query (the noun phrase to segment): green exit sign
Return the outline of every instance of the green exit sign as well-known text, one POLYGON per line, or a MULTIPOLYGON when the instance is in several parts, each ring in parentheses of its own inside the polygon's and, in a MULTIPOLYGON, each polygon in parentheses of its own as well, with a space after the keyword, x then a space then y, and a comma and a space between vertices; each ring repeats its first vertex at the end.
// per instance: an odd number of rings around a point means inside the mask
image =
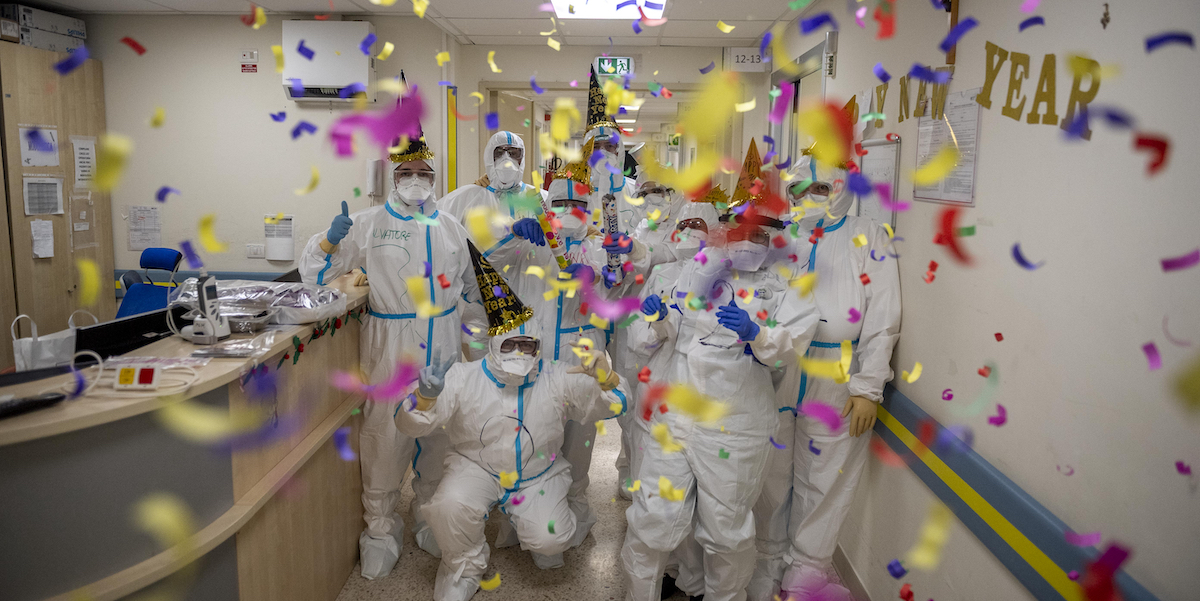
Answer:
POLYGON ((630 57, 597 57, 595 60, 595 69, 598 75, 622 75, 633 72, 633 59, 630 57))

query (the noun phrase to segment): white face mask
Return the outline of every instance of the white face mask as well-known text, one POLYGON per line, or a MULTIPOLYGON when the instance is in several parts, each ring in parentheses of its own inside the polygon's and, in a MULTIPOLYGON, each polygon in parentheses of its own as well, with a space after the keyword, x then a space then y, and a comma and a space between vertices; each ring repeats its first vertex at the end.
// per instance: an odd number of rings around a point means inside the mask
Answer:
POLYGON ((582 238, 586 232, 586 224, 572 212, 561 214, 558 218, 561 224, 560 234, 578 240, 582 238))
POLYGON ((493 166, 496 176, 493 186, 498 189, 507 189, 511 188, 520 182, 523 174, 521 167, 511 159, 506 156, 498 163, 493 166))
POLYGON ((415 206, 423 203, 428 197, 432 191, 432 184, 421 178, 416 176, 403 178, 396 184, 395 191, 402 201, 409 206, 415 206))
POLYGON ((682 261, 692 259, 700 249, 701 243, 707 239, 707 234, 702 231, 694 229, 687 229, 686 233, 680 232, 677 237, 680 241, 672 246, 671 249, 676 259, 682 261))
POLYGON ((742 271, 756 271, 761 267, 767 255, 768 250, 765 246, 746 240, 731 243, 729 246, 729 256, 732 268, 742 271))
POLYGON ((538 361, 537 356, 525 354, 515 350, 510 353, 504 353, 500 355, 500 369, 509 374, 516 376, 522 377, 526 376, 532 372, 538 361))

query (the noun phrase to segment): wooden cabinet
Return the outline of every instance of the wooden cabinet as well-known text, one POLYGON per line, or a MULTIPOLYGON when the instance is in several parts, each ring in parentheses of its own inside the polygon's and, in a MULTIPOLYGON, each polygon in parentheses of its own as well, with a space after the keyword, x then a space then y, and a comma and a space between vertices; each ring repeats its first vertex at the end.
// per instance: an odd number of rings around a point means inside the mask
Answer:
MULTIPOLYGON (((68 55, 9 43, 0 43, 0 91, 2 95, 4 192, 6 217, 0 225, 0 326, 6 327, 21 312, 30 315, 38 325, 40 335, 66 329, 69 315, 78 308, 86 308, 103 321, 115 316, 115 297, 111 281, 114 267, 110 195, 76 185, 76 164, 72 138, 97 139, 105 130, 105 110, 102 64, 93 59, 66 75, 59 75, 53 66, 68 55), (26 215, 24 179, 28 177, 62 178, 63 214, 26 215), (21 128, 35 126, 54 132, 58 149, 58 166, 30 166, 23 164, 21 128), (94 260, 100 271, 101 289, 95 306, 83 307, 79 300, 81 294, 76 262, 79 257, 94 260), (51 221, 53 232, 53 258, 34 258, 32 224, 33 220, 51 221)), ((11 342, 6 339, 0 346, 0 369, 13 365, 11 342)), ((30 335, 26 321, 18 334, 30 335)))

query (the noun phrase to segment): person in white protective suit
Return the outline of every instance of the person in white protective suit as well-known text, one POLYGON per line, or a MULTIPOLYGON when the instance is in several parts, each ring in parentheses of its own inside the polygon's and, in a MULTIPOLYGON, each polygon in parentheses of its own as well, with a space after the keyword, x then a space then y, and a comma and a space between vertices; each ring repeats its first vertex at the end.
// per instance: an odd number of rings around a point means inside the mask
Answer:
MULTIPOLYGON (((485 207, 514 219, 530 216, 530 212, 518 210, 527 202, 520 198, 524 194, 539 192, 537 188, 522 181, 527 158, 524 142, 517 134, 507 131, 498 131, 490 137, 483 151, 486 185, 470 184, 464 185, 442 197, 438 202, 439 209, 451 215, 465 225, 467 214, 475 207, 485 207)), ((479 249, 486 252, 489 248, 479 249)))
POLYGON ((831 564, 838 534, 850 507, 854 491, 866 464, 870 435, 885 383, 891 379, 890 358, 899 333, 901 315, 898 270, 895 258, 888 253, 889 236, 883 227, 866 218, 846 215, 853 199, 845 184, 847 171, 819 164, 807 155, 791 170, 787 191, 799 229, 794 246, 799 260, 791 265, 793 278, 815 270, 817 281, 813 294, 822 319, 807 355, 809 359, 831 361, 840 359, 842 341, 851 341, 852 355, 849 373, 839 381, 813 376, 795 367, 788 370, 778 389, 777 401, 779 424, 774 437, 790 446, 789 452, 772 455, 767 485, 755 508, 759 557, 749 591, 752 601, 770 601, 778 591, 782 598, 790 593, 800 600, 817 594, 830 599, 849 599, 849 592, 837 582, 831 564), (809 401, 820 401, 837 409, 846 423, 835 433, 820 421, 796 411, 809 401), (847 318, 853 308, 862 316, 853 323, 847 318), (854 239, 864 235, 867 244, 859 246, 854 239))
MULTIPOLYGON (((309 240, 300 261, 299 272, 306 283, 326 284, 345 273, 363 267, 371 275, 368 313, 361 337, 361 367, 369 385, 386 381, 393 376, 398 362, 406 359, 428 364, 436 349, 445 357, 458 356, 460 345, 460 318, 456 307, 465 289, 474 291, 465 229, 454 219, 435 210, 433 155, 421 139, 411 142, 404 152, 391 154, 394 186, 387 203, 349 214, 345 201, 328 231, 316 234, 309 240), (435 311, 429 319, 418 316, 418 303, 430 300, 435 311), (425 290, 410 290, 405 279, 424 276, 425 290), (424 274, 426 261, 431 266, 428 275, 424 274)), ((402 542, 403 520, 395 511, 403 477, 410 462, 414 465, 415 517, 418 540, 430 537, 419 509, 432 495, 442 470, 444 438, 439 432, 419 441, 398 432, 391 417, 397 399, 366 401, 360 441, 365 529, 360 537, 361 573, 368 580, 386 576, 398 560, 402 542)))
MULTIPOLYGON (((513 225, 513 237, 485 257, 500 269, 508 266, 507 272, 519 283, 518 295, 527 294, 545 331, 547 341, 546 358, 574 364, 578 359, 569 347, 583 337, 591 339, 595 345, 604 346, 615 323, 599 329, 591 311, 582 315, 580 309, 585 301, 579 285, 590 285, 601 299, 608 300, 636 294, 637 275, 647 273, 649 256, 644 245, 624 235, 604 245, 605 237, 586 223, 587 186, 578 180, 587 181, 586 162, 568 164, 550 185, 547 197, 560 225, 557 232, 570 264, 565 270, 560 269, 536 221, 524 218, 513 225), (618 255, 633 268, 614 286, 607 265, 609 254, 618 255), (560 277, 561 272, 578 282, 573 292, 560 277), (544 270, 544 280, 527 272, 530 265, 544 270)), ((577 518, 578 526, 572 547, 583 542, 596 520, 586 495, 592 447, 596 430, 594 422, 571 421, 567 424, 564 455, 570 463, 573 481, 568 496, 568 501, 577 518)), ((506 546, 514 541, 502 522, 497 545, 506 546)))
POLYGON ((668 298, 642 304, 658 317, 650 323, 640 319, 631 326, 631 345, 652 350, 674 337, 670 365, 650 381, 693 387, 701 394, 724 404, 726 415, 707 423, 672 406, 664 413, 653 409, 649 426, 656 442, 646 443, 637 476, 641 484, 627 513, 628 528, 621 555, 627 578, 627 600, 657 601, 668 556, 692 531, 703 550, 704 598, 708 601, 742 600, 754 566, 754 525, 750 510, 760 491, 776 414, 771 372, 797 359, 815 332, 818 316, 812 303, 791 291, 783 280, 764 265, 768 245, 782 223, 747 210, 736 227, 724 226, 711 236, 702 256, 685 262, 668 298), (662 442, 682 445, 682 449, 665 448, 662 442))
POLYGON ((497 505, 514 524, 521 546, 538 556, 560 556, 575 536, 576 520, 566 501, 570 467, 560 452, 565 420, 595 422, 622 408, 623 384, 600 349, 585 368, 552 363, 546 356, 545 341, 537 321, 531 319, 507 285, 500 284, 505 296, 488 294, 491 286, 504 281, 489 266, 478 274, 492 327, 487 356, 482 360, 464 364, 434 363, 422 371, 414 409, 399 407, 395 415, 396 426, 409 435, 419 437, 444 427, 450 441, 446 472, 427 514, 443 554, 435 582, 434 598, 439 601, 465 601, 474 595, 488 564, 489 548, 484 536, 485 518, 497 505))

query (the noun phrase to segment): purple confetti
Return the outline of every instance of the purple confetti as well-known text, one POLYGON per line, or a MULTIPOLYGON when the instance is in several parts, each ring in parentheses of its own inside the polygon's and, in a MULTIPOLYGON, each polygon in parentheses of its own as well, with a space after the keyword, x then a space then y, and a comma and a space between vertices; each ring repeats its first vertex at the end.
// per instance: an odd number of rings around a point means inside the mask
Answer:
POLYGON ((860 172, 850 172, 847 178, 847 186, 849 190, 861 196, 865 196, 870 194, 872 189, 871 182, 860 172))
POLYGON ((300 78, 289 78, 291 94, 293 98, 299 98, 303 97, 305 93, 305 88, 300 78))
POLYGON ((972 17, 969 17, 960 22, 948 33, 939 46, 942 52, 949 52, 951 48, 955 46, 960 38, 972 29, 978 26, 978 21, 972 17))
POLYGON ((773 123, 780 124, 783 120, 787 111, 787 107, 793 96, 794 85, 789 82, 781 82, 780 89, 782 93, 776 98, 775 103, 769 116, 769 120, 773 123))
POLYGON ((1079 574, 1077 570, 1072 570, 1067 574, 1069 579, 1073 581, 1077 580, 1079 578, 1079 574))
POLYGON ((1175 466, 1178 473, 1182 475, 1191 476, 1192 474, 1192 469, 1190 465, 1185 463, 1182 461, 1176 461, 1175 466))
POLYGON ((296 51, 307 59, 311 61, 315 57, 315 52, 305 46, 305 40, 300 40, 296 51))
POLYGON ((351 97, 359 93, 366 93, 366 86, 360 82, 354 82, 339 91, 339 98, 346 99, 351 97))
POLYGON ((1012 254, 1015 261, 1024 268, 1031 271, 1039 268, 1045 263, 1044 261, 1034 264, 1029 261, 1024 257, 1018 242, 1012 246, 1012 254))
POLYGON ((501 288, 499 285, 494 285, 492 288, 493 295, 498 298, 505 298, 507 295, 501 288))
POLYGON ((907 570, 903 567, 898 559, 894 559, 887 564, 887 569, 890 575, 895 579, 899 579, 907 574, 907 570))
POLYGON ((162 186, 156 193, 155 197, 158 202, 162 203, 166 201, 168 195, 173 193, 178 195, 180 192, 179 190, 166 186, 162 186))
POLYGON ((1132 128, 1134 124, 1133 118, 1127 113, 1119 109, 1105 107, 1096 109, 1102 114, 1110 126, 1121 128, 1132 128))
POLYGON ((775 164, 775 168, 780 171, 784 171, 790 167, 792 162, 792 158, 790 155, 781 163, 775 164))
POLYGON ((453 82, 445 80, 440 80, 438 83, 439 86, 453 86, 453 82))
POLYGON ((777 443, 773 437, 769 437, 770 442, 776 449, 783 450, 787 448, 786 444, 777 443))
POLYGON ((45 138, 39 128, 33 127, 27 134, 27 139, 31 150, 43 152, 51 152, 55 151, 55 147, 53 143, 45 138))
POLYGON ((65 59, 55 64, 54 69, 61 75, 66 75, 82 65, 89 57, 89 52, 86 46, 81 46, 73 52, 65 59))
POLYGON ((358 457, 351 447, 348 438, 352 427, 346 426, 336 430, 333 435, 334 441, 342 460, 347 462, 355 460, 358 457))
POLYGON ((774 147, 775 143, 774 139, 768 135, 763 135, 764 143, 768 143, 768 152, 764 155, 763 162, 770 162, 771 158, 775 155, 774 147))
POLYGON ((858 309, 851 307, 848 312, 848 323, 857 323, 861 318, 861 313, 858 309))
POLYGON ((997 415, 988 417, 988 424, 998 427, 1004 425, 1007 420, 1007 412, 1005 407, 1001 404, 997 404, 997 415))
POLYGON ((373 33, 368 33, 366 37, 362 41, 360 44, 360 49, 364 55, 371 56, 371 47, 377 39, 377 36, 373 33))
POLYGON ((306 121, 301 121, 292 129, 291 136, 293 140, 297 139, 305 132, 311 134, 315 134, 317 130, 316 126, 306 121))
POLYGON ((497 112, 493 112, 486 115, 485 124, 488 130, 494 130, 499 129, 499 116, 497 112))
POLYGON ((715 67, 715 61, 706 66, 698 71, 702 74, 707 74, 712 71, 715 67))
POLYGON ((1098 545, 1102 540, 1102 534, 1099 532, 1095 532, 1080 534, 1068 531, 1064 533, 1064 538, 1066 542, 1072 545, 1080 547, 1088 547, 1098 545))
POLYGON ((519 506, 525 499, 525 495, 519 495, 521 496, 514 497, 512 500, 512 505, 515 506, 519 506))
POLYGON ((1164 272, 1176 271, 1194 266, 1200 262, 1200 249, 1197 249, 1190 253, 1179 257, 1165 258, 1160 260, 1164 272))
POLYGON ((877 261, 881 262, 886 260, 886 255, 882 254, 878 257, 875 256, 877 250, 873 249, 869 253, 871 259, 877 261))
POLYGON ((945 84, 949 82, 951 75, 949 71, 935 71, 928 67, 923 66, 918 63, 914 63, 909 73, 909 77, 930 83, 941 84, 945 84))
POLYGON ((632 28, 635 34, 639 34, 642 33, 642 29, 640 25, 640 21, 635 19, 632 23, 632 28))
POLYGON ((817 448, 813 445, 813 442, 810 438, 808 445, 809 450, 816 455, 820 455, 821 454, 821 450, 817 448))
POLYGON ((827 23, 833 31, 837 31, 838 27, 836 22, 833 17, 829 12, 824 12, 809 18, 801 20, 800 25, 800 30, 803 35, 811 33, 827 23))
POLYGON ((468 335, 472 335, 474 334, 468 326, 464 324, 461 324, 460 327, 463 332, 468 335))
POLYGON ((968 451, 973 444, 974 440, 973 432, 966 425, 954 425, 942 429, 938 434, 933 446, 933 450, 939 454, 944 454, 952 452, 960 453, 968 451))
POLYGON ((589 167, 594 168, 599 161, 603 159, 604 155, 603 151, 599 150, 595 150, 589 158, 588 163, 589 163, 589 167))
POLYGON ((431 277, 432 273, 431 263, 427 261, 423 261, 423 277, 431 277))
POLYGON ((1022 32, 1026 29, 1035 25, 1040 25, 1044 26, 1045 24, 1044 18, 1040 16, 1035 16, 1024 20, 1020 23, 1019 28, 1019 32, 1022 32))
POLYGON ((1186 32, 1165 32, 1165 33, 1150 37, 1145 40, 1146 52, 1151 52, 1163 45, 1175 43, 1186 45, 1194 49, 1194 40, 1192 35, 1186 32))
POLYGON ((881 62, 875 65, 873 70, 878 79, 880 79, 882 83, 887 83, 891 78, 890 74, 885 70, 881 62))
POLYGON ((614 10, 617 11, 627 6, 637 6, 636 0, 625 0, 617 5, 614 10))
POLYGON ((68 394, 68 400, 74 399, 82 395, 86 388, 87 384, 81 372, 73 368, 70 370, 75 380, 75 386, 68 394))
POLYGON ((530 81, 531 88, 536 94, 540 95, 544 93, 545 89, 539 86, 535 81, 535 77, 531 76, 530 81))
POLYGON ((1161 369, 1162 365, 1162 360, 1158 348, 1154 342, 1148 342, 1141 347, 1147 359, 1149 370, 1154 371, 1161 369))
POLYGON ((657 10, 661 10, 665 7, 663 3, 658 3, 648 0, 644 3, 645 8, 657 10))
POLYGON ((769 44, 773 38, 773 34, 771 31, 767 31, 764 35, 760 43, 760 56, 766 58, 766 49, 769 44))
POLYGON ((1127 560, 1130 554, 1129 550, 1120 544, 1112 543, 1105 550, 1101 555, 1093 564, 1103 568, 1105 568, 1111 573, 1117 572, 1122 564, 1127 560))
POLYGON ((185 240, 180 243, 180 247, 184 254, 190 268, 193 269, 199 269, 203 267, 203 263, 195 251, 190 240, 185 240))
POLYGON ((286 112, 282 111, 278 113, 271 113, 270 116, 275 122, 282 122, 286 120, 286 112))

